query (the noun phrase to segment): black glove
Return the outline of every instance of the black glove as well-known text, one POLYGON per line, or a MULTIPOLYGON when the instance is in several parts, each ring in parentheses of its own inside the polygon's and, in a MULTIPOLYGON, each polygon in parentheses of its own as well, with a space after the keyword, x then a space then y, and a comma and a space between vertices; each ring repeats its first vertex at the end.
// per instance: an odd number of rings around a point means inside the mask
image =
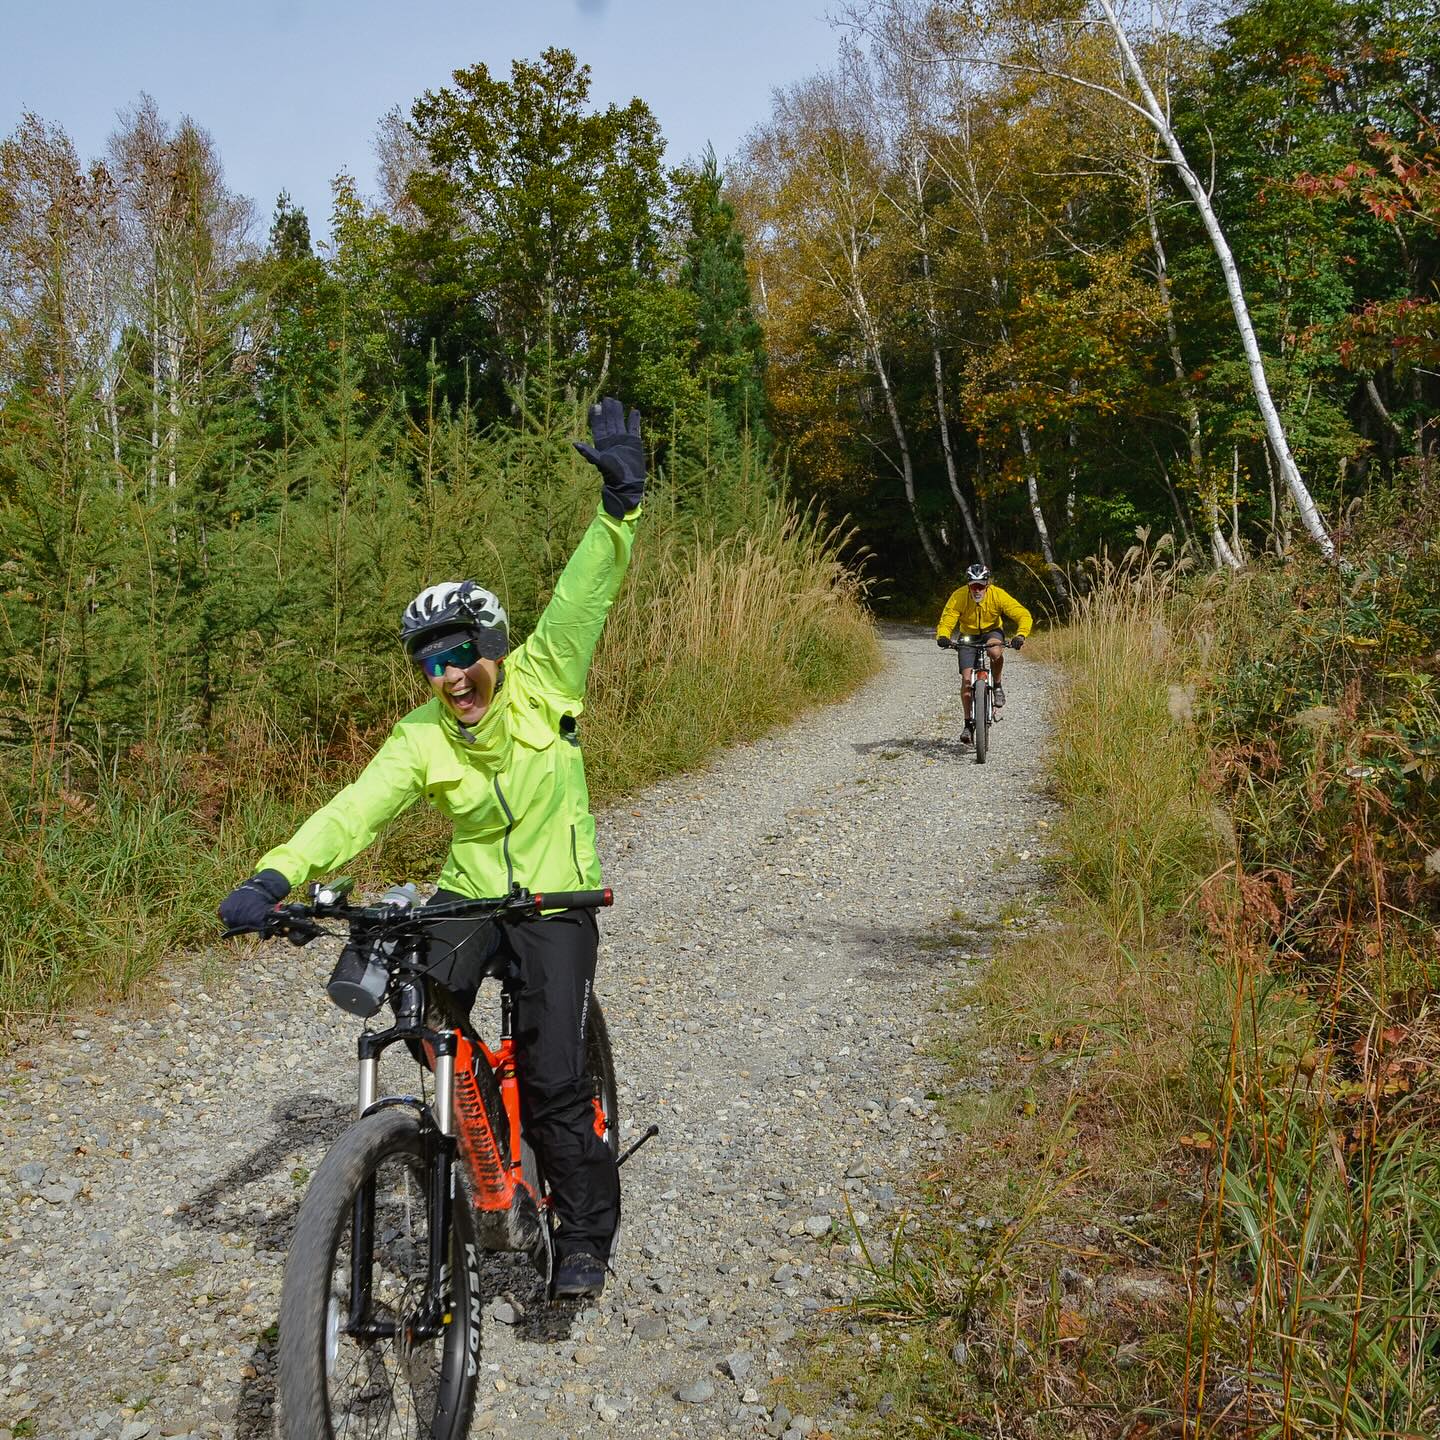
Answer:
POLYGON ((1011 642, 1012 648, 1018 651, 1023 647, 1025 637, 1017 636, 1011 642))
POLYGON ((595 447, 575 441, 575 448, 588 461, 599 469, 603 477, 602 502, 607 513, 620 520, 643 501, 646 478, 645 452, 640 436, 640 418, 638 410, 631 408, 627 425, 623 404, 613 397, 604 397, 599 404, 590 407, 588 420, 595 447))
POLYGON ((280 872, 267 868, 246 881, 231 892, 219 906, 218 915, 223 924, 231 930, 260 931, 273 908, 289 894, 291 885, 280 872))
POLYGON ((940 648, 945 649, 951 648, 951 641, 946 637, 942 635, 937 637, 937 644, 940 648))

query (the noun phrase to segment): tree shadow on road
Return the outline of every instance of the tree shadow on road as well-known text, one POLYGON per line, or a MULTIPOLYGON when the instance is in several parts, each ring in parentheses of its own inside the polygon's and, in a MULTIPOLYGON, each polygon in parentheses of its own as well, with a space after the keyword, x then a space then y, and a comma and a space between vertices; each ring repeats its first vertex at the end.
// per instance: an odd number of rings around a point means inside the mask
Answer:
POLYGON ((870 929, 852 931, 852 938, 870 950, 875 959, 863 965, 859 975, 868 980, 893 983, 911 974, 941 972, 957 978, 967 974, 971 966, 987 964, 992 950, 996 925, 992 917, 979 916, 960 924, 928 928, 920 931, 870 929))
MULTIPOLYGON (((271 1130, 264 1140, 177 1210, 177 1222, 192 1228, 250 1235, 256 1250, 287 1252, 308 1174, 292 1174, 292 1192, 278 1205, 269 1194, 263 1203, 245 1206, 239 1197, 244 1188, 282 1173, 298 1152, 307 1155, 309 1173, 354 1118, 354 1106, 304 1091, 277 1102, 270 1112, 271 1130)), ((515 1334, 534 1343, 554 1343, 569 1337, 580 1307, 548 1304, 542 1279, 521 1256, 496 1255, 483 1258, 481 1298, 486 1324, 498 1324, 488 1313, 492 1302, 501 1296, 512 1297, 521 1313, 515 1334)), ((276 1354, 278 1346, 278 1313, 255 1316, 257 1332, 238 1395, 235 1416, 236 1440, 266 1440, 276 1433, 276 1354)))
MULTIPOLYGON (((303 1192, 303 1179, 292 1175, 292 1191, 281 1204, 268 1195, 263 1203, 244 1205, 240 1194, 248 1186, 274 1178, 299 1151, 312 1157, 314 1165, 354 1117, 354 1107, 325 1096, 302 1092, 278 1101, 271 1109, 268 1137, 219 1175, 177 1212, 177 1221, 192 1228, 247 1234, 258 1251, 286 1252, 303 1192)), ((263 1440, 274 1433, 275 1378, 274 1369, 278 1335, 276 1314, 256 1316, 258 1331, 237 1399, 235 1419, 237 1440, 263 1440)))

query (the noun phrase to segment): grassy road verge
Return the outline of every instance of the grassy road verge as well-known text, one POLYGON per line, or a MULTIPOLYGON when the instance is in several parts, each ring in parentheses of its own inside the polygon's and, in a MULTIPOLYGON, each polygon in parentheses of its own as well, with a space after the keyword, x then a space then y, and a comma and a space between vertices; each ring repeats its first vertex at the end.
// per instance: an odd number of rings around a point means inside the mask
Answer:
POLYGON ((1139 555, 1098 579, 1071 627, 1048 643, 1067 671, 1050 764, 1066 812, 1050 862, 1054 893, 999 947, 975 1017, 939 1021, 937 1042, 951 1063, 951 1163, 922 1180, 917 1213, 892 1247, 866 1250, 867 1295, 833 1338, 863 1433, 881 1436, 1416 1436, 1436 1433, 1440 1384, 1434 1278, 1440 1252, 1440 1153, 1435 1142, 1434 907, 1435 712, 1430 669, 1405 653, 1430 591, 1415 575, 1262 573, 1237 582, 1175 582, 1151 558, 1139 555))

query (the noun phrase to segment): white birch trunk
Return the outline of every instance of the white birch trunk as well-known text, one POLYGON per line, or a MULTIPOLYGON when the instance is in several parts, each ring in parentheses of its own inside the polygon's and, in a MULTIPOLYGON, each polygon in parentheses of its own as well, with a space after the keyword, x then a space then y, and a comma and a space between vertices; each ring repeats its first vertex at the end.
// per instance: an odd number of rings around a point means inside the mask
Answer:
POLYGON ((167 359, 166 371, 168 428, 166 438, 167 464, 167 487, 172 495, 172 507, 178 484, 178 437, 179 433, 182 350, 173 287, 167 284, 166 295, 166 319, 165 332, 167 359))
POLYGON ((1018 426, 1024 460, 1029 503, 1045 562, 1063 603, 1068 607, 1070 598, 1069 589, 1062 569, 1057 563, 1048 525, 1045 518, 1039 492, 1038 475, 1038 463, 1033 453, 1028 425, 1022 423, 1018 426))
POLYGON ((1239 504, 1239 459, 1238 444, 1232 447, 1231 526, 1231 534, 1230 539, 1231 547, 1237 555, 1243 553, 1243 546, 1240 535, 1239 504))
POLYGON ((1168 279, 1168 262, 1154 209, 1153 192, 1146 176, 1141 178, 1147 221, 1156 269, 1157 286, 1164 311, 1170 359, 1182 401, 1190 460, 1195 483, 1201 488, 1214 568, 1241 569, 1241 562, 1227 542, 1219 525, 1218 510, 1211 483, 1205 472, 1199 409, 1180 350, 1178 332, 1168 279))
POLYGON ((942 573, 942 564, 919 513, 915 489, 913 466, 907 433, 900 415, 880 348, 879 337, 863 295, 857 284, 855 295, 857 315, 861 320, 873 368, 880 386, 900 454, 902 481, 908 506, 926 558, 936 574, 942 573))
POLYGON ((1274 404, 1235 261, 1205 189, 1190 164, 1139 63, 1111 0, 1096 0, 1114 34, 1123 56, 1125 67, 1144 100, 1143 111, 1156 130, 1199 213, 1220 265, 1247 363, 1253 391, 1273 453, 1308 533, 1327 558, 1335 558, 1335 545, 1292 456, 1279 414, 1274 404))
MULTIPOLYGON (((965 141, 963 150, 968 180, 968 202, 975 221, 988 273, 988 281, 996 311, 997 324, 1003 343, 1009 344, 1008 326, 1004 318, 1003 298, 988 227, 985 218, 985 205, 971 147, 968 111, 961 119, 965 141)), ((1028 425, 1021 423, 1019 429, 1025 467, 1028 498, 1042 553, 1063 603, 1068 608, 1070 601, 1069 587, 1057 562, 1039 494, 1038 467, 1031 445, 1028 425)), ((1013 391, 1018 387, 1012 378, 1008 387, 1013 391)))
POLYGON ((153 501, 158 481, 160 393, 160 335, 157 257, 152 254, 152 262, 157 268, 152 272, 150 328, 151 374, 152 387, 150 401, 150 450, 147 467, 147 499, 153 501))
MULTIPOLYGON (((1071 454, 1071 459, 1065 505, 1067 527, 1073 527, 1075 522, 1078 467, 1078 435, 1072 417, 1068 430, 1068 443, 1071 454)), ((1078 391, 1078 378, 1072 375, 1067 387, 1072 398, 1078 391)))
POLYGON ((930 333, 937 416, 948 483, 978 557, 988 565, 989 559, 970 506, 959 483, 948 420, 942 355, 940 350, 938 309, 928 247, 928 227, 924 211, 923 186, 919 165, 918 152, 913 152, 909 169, 916 211, 927 321, 930 333))

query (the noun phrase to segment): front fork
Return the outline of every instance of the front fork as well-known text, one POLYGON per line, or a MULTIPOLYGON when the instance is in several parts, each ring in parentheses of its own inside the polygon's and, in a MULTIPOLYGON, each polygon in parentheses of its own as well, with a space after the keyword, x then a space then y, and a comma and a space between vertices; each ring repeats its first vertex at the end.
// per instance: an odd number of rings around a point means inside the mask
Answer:
MULTIPOLYGON (((416 1309, 399 1317, 404 1332, 397 1335, 397 1325, 376 1321, 372 1316, 375 1176, 367 1176, 353 1198, 350 1291, 347 1333, 362 1339, 398 1338, 406 1348, 437 1337, 451 1320, 450 1240, 453 1214, 456 1147, 454 1128, 454 1074, 457 1043, 453 1030, 425 1033, 432 1054, 435 1083, 434 1125, 429 1124, 423 1107, 421 1128, 429 1236, 425 1295, 416 1309)), ((363 1033, 359 1040, 358 1113, 363 1117, 377 1106, 378 1078, 379 1054, 401 1037, 398 1024, 394 1031, 363 1033)))

